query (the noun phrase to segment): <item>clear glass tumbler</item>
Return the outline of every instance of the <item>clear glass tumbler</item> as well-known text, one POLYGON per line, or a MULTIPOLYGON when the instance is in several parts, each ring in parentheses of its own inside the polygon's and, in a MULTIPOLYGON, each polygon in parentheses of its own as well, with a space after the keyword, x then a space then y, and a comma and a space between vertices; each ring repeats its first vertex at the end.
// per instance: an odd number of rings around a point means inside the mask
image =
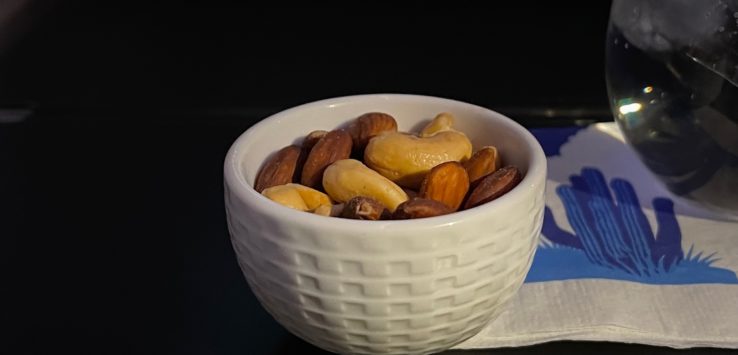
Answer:
POLYGON ((614 0, 611 9, 606 42, 606 77, 611 108, 614 116, 628 143, 637 153, 646 166, 675 194, 697 203, 701 207, 728 213, 738 216, 738 0, 614 0))

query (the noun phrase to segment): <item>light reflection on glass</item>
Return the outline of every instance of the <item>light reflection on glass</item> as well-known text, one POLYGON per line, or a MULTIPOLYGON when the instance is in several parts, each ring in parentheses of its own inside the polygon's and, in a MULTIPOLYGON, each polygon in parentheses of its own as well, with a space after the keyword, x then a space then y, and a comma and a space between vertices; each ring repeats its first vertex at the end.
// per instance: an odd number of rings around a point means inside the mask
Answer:
POLYGON ((640 103, 629 103, 631 104, 626 104, 619 106, 619 111, 621 114, 625 114, 637 112, 641 110, 642 106, 640 103))

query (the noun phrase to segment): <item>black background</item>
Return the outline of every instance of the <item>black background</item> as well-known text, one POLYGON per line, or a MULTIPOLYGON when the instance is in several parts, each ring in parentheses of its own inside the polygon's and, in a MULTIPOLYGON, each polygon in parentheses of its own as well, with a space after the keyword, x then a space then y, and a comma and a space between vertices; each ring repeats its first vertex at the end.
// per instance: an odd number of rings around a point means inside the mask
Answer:
POLYGON ((609 1, 583 3, 511 1, 478 6, 448 6, 444 3, 432 4, 397 5, 386 3, 335 4, 318 8, 184 5, 156 6, 145 4, 121 6, 101 2, 56 0, 51 2, 30 2, 24 34, 3 59, 0 98, 7 102, 31 100, 53 108, 100 108, 120 110, 163 108, 279 108, 326 97, 373 92, 406 92, 444 96, 493 106, 606 105, 603 58, 609 1))
MULTIPOLYGON (((228 238, 223 207, 222 162, 229 145, 246 128, 272 112, 312 100, 359 93, 396 92, 445 96, 501 110, 528 127, 575 124, 574 119, 609 120, 604 75, 604 44, 609 2, 493 2, 484 8, 421 4, 358 3, 350 8, 340 2, 324 8, 271 7, 134 3, 110 5, 102 1, 29 1, 5 28, 0 48, 0 110, 23 109, 31 115, 0 121, 0 260, 3 273, 3 310, 0 319, 10 331, 0 337, 0 353, 19 354, 73 353, 284 354, 321 352, 287 333, 266 314, 251 293, 236 264, 228 238)), ((555 352, 670 353, 672 349, 620 344, 559 342, 524 348, 488 351, 499 354, 555 352)))

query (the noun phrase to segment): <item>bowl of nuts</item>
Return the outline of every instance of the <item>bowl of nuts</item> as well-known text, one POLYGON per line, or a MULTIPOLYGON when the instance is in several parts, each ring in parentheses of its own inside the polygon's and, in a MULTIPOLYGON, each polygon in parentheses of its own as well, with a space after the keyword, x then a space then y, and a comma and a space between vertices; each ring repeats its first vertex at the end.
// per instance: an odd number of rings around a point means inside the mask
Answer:
POLYGON ((231 242, 246 280, 263 307, 287 330, 320 348, 337 353, 394 354, 432 353, 448 349, 478 333, 485 325, 494 320, 523 283, 538 244, 542 221, 547 160, 537 140, 515 121, 489 109, 459 101, 429 96, 397 94, 377 94, 341 97, 308 103, 275 114, 250 127, 231 145, 224 162, 225 202, 231 242))

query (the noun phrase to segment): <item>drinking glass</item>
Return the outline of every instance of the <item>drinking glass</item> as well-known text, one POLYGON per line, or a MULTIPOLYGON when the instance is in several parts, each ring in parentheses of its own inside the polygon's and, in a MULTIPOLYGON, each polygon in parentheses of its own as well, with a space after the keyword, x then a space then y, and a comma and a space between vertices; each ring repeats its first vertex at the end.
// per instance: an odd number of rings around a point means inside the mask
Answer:
POLYGON ((611 7, 606 43, 606 75, 608 94, 613 115, 626 140, 646 166, 671 192, 700 207, 738 216, 738 0, 614 0, 611 7))

